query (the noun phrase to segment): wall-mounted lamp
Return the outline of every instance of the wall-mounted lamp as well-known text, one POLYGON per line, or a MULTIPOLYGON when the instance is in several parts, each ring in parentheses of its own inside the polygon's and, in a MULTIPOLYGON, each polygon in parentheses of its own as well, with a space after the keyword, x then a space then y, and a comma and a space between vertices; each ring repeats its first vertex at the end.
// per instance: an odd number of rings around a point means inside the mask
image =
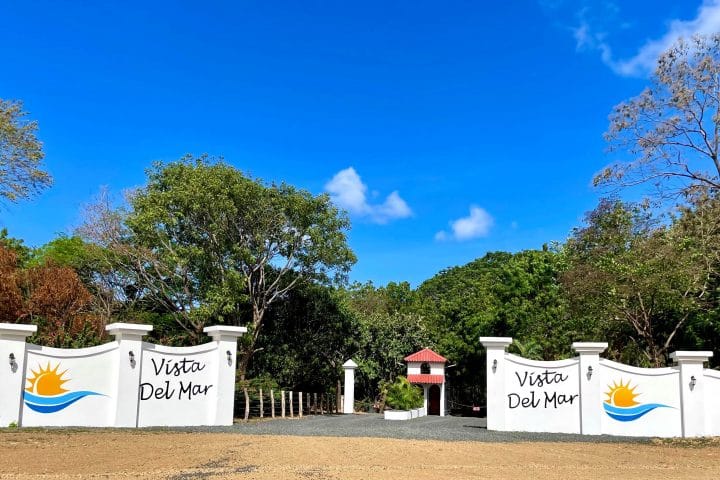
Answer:
POLYGON ((232 352, 229 350, 226 351, 227 357, 228 365, 232 365, 232 352))
POLYGON ((128 356, 129 354, 129 359, 131 367, 134 368, 136 364, 134 352, 133 351, 129 351, 128 356))
POLYGON ((492 369, 493 373, 495 373, 497 369, 497 363, 498 365, 497 359, 495 359, 493 360, 492 369))
POLYGON ((9 356, 9 362, 11 369, 12 372, 15 373, 17 371, 18 367, 14 353, 10 353, 9 356))
POLYGON ((696 378, 695 376, 691 376, 690 382, 689 385, 691 390, 693 390, 696 384, 696 378))
POLYGON ((592 366, 588 366, 587 372, 587 376, 588 380, 590 380, 592 376, 593 372, 593 368, 592 366))

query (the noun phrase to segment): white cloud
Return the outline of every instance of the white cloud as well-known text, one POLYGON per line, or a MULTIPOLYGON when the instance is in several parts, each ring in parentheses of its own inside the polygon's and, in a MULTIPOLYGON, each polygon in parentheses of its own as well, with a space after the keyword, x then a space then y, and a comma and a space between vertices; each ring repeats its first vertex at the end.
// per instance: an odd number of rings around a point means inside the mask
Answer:
POLYGON ((616 61, 610 63, 611 68, 618 73, 625 76, 637 76, 649 73, 655 68, 658 57, 671 46, 681 37, 688 38, 698 34, 712 34, 720 31, 720 0, 705 0, 699 9, 696 17, 691 20, 683 20, 675 19, 669 22, 669 29, 663 36, 658 39, 648 41, 639 49, 635 56, 625 60, 616 61))
POLYGON ((697 13, 696 17, 690 20, 673 19, 668 22, 668 29, 660 38, 649 40, 637 50, 636 54, 629 58, 623 59, 616 59, 607 40, 607 33, 596 29, 597 20, 588 21, 588 8, 584 7, 576 15, 579 22, 578 26, 571 29, 575 40, 577 50, 595 50, 599 52, 603 62, 616 73, 622 76, 643 76, 649 74, 655 69, 658 57, 675 43, 680 37, 689 38, 697 34, 708 34, 720 32, 720 0, 704 0, 697 13))
MULTIPOLYGON (((383 203, 375 204, 369 203, 367 197, 367 187, 352 166, 338 172, 325 186, 325 190, 330 194, 333 201, 336 205, 347 210, 350 214, 368 218, 375 223, 384 224, 396 219, 406 218, 412 216, 412 211, 405 201, 401 198, 398 192, 394 191, 388 195, 383 203)), ((377 196, 374 191, 373 197, 377 196)))
POLYGON ((454 221, 450 222, 452 233, 450 234, 444 231, 440 231, 435 234, 435 240, 442 241, 452 238, 458 241, 464 241, 487 236, 494 223, 492 216, 485 209, 475 206, 470 206, 470 216, 460 218, 454 221))

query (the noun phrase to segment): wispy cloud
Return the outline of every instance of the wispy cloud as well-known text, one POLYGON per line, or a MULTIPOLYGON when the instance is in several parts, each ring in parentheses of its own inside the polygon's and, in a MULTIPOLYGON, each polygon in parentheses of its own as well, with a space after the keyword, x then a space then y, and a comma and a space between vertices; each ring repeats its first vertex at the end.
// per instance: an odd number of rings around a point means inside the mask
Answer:
POLYGON ((435 240, 442 241, 453 239, 459 241, 464 241, 487 236, 494 223, 492 216, 487 211, 480 207, 476 206, 471 206, 469 216, 460 218, 450 222, 451 232, 440 231, 435 234, 435 240))
POLYGON ((380 224, 385 224, 393 220, 405 218, 412 216, 412 211, 408 205, 400 196, 398 192, 394 191, 387 196, 384 202, 377 204, 371 204, 367 198, 367 185, 363 183, 361 178, 352 166, 336 173, 332 179, 325 185, 325 189, 330 195, 336 205, 346 210, 352 215, 367 218, 373 222, 380 224))
POLYGON ((690 20, 683 20, 675 19, 669 22, 669 28, 662 37, 646 42, 633 57, 623 60, 615 61, 608 63, 616 73, 626 76, 639 76, 644 75, 654 70, 658 57, 671 46, 681 37, 688 38, 698 34, 710 34, 720 32, 720 0, 705 0, 698 10, 696 17, 690 20))
POLYGON ((571 29, 578 51, 597 51, 600 55, 601 60, 616 73, 621 76, 634 77, 646 76, 655 69, 658 57, 676 42, 681 37, 688 38, 698 34, 707 34, 720 32, 720 0, 704 0, 698 9, 696 16, 691 20, 672 19, 667 22, 669 28, 661 37, 649 40, 639 47, 634 55, 628 58, 617 58, 613 53, 610 42, 610 35, 597 20, 597 16, 593 17, 589 5, 584 2, 582 7, 576 13, 576 25, 571 29))

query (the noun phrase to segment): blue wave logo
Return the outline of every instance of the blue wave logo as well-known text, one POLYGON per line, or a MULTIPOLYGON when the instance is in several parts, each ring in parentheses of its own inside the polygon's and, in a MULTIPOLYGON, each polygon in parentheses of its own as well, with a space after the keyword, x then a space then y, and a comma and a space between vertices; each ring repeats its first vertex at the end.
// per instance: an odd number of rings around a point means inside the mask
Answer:
POLYGON ((633 407, 621 407, 613 406, 607 403, 603 403, 604 409, 608 416, 616 420, 624 422, 633 421, 643 416, 656 408, 673 408, 667 405, 655 403, 645 404, 639 404, 633 407))
POLYGON ((70 391, 62 388, 63 384, 70 380, 62 378, 68 370, 58 373, 59 363, 52 369, 49 362, 46 367, 39 366, 38 371, 32 370, 34 377, 26 379, 30 385, 23 391, 23 399, 26 406, 32 410, 41 413, 53 413, 64 409, 85 397, 103 394, 91 391, 70 391))
POLYGON ((85 397, 93 395, 102 395, 98 393, 90 391, 83 391, 69 392, 63 395, 49 396, 45 396, 35 395, 25 390, 24 395, 24 401, 26 406, 35 411, 41 413, 53 413, 62 410, 85 397))
POLYGON ((609 397, 603 404, 604 409, 606 414, 617 421, 628 422, 636 420, 650 412, 658 408, 674 408, 668 405, 657 403, 651 403, 643 404, 635 401, 635 398, 641 393, 635 393, 636 386, 630 388, 630 381, 624 384, 621 379, 619 385, 614 382, 612 386, 608 385, 609 391, 605 394, 609 397))

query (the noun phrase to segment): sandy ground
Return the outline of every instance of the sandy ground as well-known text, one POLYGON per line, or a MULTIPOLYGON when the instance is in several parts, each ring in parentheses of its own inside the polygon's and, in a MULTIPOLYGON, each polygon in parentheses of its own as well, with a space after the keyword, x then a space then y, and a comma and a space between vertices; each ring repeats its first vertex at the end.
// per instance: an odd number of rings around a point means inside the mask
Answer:
POLYGON ((668 442, 653 444, 553 443, 504 443, 452 442, 362 438, 301 437, 203 433, 116 431, 20 431, 0 430, 0 479, 47 479, 132 478, 185 480, 227 478, 250 479, 410 479, 531 478, 544 479, 587 478, 612 480, 651 478, 678 479, 715 479, 720 477, 720 441, 668 442))

